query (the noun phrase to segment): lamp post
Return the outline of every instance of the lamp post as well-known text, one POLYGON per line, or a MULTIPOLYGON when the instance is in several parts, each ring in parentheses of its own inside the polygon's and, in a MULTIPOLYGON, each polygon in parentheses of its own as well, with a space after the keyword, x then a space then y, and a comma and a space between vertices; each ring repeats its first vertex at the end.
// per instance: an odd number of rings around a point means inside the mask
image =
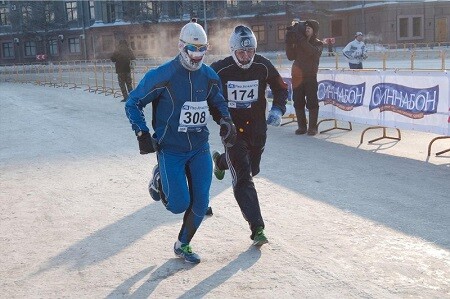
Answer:
POLYGON ((16 37, 12 40, 14 41, 13 46, 14 56, 17 53, 18 62, 21 63, 21 56, 20 39, 17 37, 16 37))
POLYGON ((204 29, 206 34, 208 33, 207 29, 207 25, 206 10, 206 0, 203 0, 203 9, 204 25, 204 29))
POLYGON ((82 1, 81 13, 82 15, 82 35, 80 35, 80 42, 83 42, 83 46, 84 58, 85 62, 87 59, 87 53, 86 34, 86 25, 85 12, 85 8, 87 4, 87 9, 89 9, 89 2, 82 1))
POLYGON ((366 31, 366 30, 365 11, 364 13, 365 0, 363 0, 362 3, 361 9, 362 11, 362 21, 363 29, 362 29, 364 34, 368 33, 366 31))

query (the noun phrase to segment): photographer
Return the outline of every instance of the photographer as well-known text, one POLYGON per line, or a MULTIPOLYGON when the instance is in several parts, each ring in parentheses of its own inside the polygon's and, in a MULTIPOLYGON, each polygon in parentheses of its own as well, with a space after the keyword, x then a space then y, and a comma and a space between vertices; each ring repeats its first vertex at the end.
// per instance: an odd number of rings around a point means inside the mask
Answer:
POLYGON ((317 75, 320 57, 323 50, 323 42, 317 38, 319 27, 319 23, 315 20, 307 20, 303 22, 296 22, 287 28, 286 39, 286 54, 289 60, 294 60, 291 71, 294 107, 296 112, 298 127, 294 134, 301 135, 306 133, 311 136, 316 135, 318 131, 317 127, 317 123, 319 108, 317 94, 318 85, 317 80, 317 75), (305 112, 305 105, 309 112, 309 125, 307 130, 307 124, 305 112))

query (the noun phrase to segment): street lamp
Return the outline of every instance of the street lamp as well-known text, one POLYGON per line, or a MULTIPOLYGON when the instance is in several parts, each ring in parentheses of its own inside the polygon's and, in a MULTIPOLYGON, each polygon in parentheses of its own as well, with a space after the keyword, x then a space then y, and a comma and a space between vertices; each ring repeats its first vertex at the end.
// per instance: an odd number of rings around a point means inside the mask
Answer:
POLYGON ((203 7, 204 27, 205 32, 207 35, 207 25, 206 10, 206 0, 203 0, 203 7))

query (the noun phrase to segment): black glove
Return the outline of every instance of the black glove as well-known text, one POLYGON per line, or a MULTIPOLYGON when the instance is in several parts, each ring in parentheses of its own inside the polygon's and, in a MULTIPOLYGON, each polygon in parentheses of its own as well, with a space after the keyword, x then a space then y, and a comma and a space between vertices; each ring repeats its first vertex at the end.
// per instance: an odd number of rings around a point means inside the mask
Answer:
POLYGON ((235 144, 236 138, 236 128, 230 117, 222 117, 220 120, 220 134, 222 141, 223 145, 226 147, 231 147, 235 144))
POLYGON ((151 136, 149 132, 140 131, 143 133, 139 136, 138 134, 137 139, 139 143, 140 154, 144 155, 145 154, 154 153, 156 150, 156 143, 155 141, 151 136))

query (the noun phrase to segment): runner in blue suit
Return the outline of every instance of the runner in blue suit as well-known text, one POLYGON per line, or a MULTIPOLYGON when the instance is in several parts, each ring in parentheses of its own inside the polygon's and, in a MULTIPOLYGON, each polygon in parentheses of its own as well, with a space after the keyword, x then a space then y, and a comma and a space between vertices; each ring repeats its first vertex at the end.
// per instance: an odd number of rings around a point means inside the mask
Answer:
POLYGON ((136 88, 131 92, 125 106, 126 114, 138 138, 141 155, 157 151, 158 165, 154 170, 153 187, 167 208, 172 213, 184 213, 183 223, 174 247, 175 254, 191 263, 200 263, 200 257, 191 250, 190 242, 202 222, 209 203, 209 193, 212 177, 212 160, 210 155, 208 123, 210 117, 209 110, 211 106, 220 111, 221 118, 218 122, 221 126, 220 133, 224 146, 232 146, 236 137, 236 131, 223 96, 219 77, 211 68, 203 63, 204 56, 208 47, 206 33, 200 25, 194 20, 182 27, 178 47, 181 53, 172 60, 147 73, 136 88), (143 108, 152 102, 152 127, 155 132, 151 135, 145 119, 143 108))

